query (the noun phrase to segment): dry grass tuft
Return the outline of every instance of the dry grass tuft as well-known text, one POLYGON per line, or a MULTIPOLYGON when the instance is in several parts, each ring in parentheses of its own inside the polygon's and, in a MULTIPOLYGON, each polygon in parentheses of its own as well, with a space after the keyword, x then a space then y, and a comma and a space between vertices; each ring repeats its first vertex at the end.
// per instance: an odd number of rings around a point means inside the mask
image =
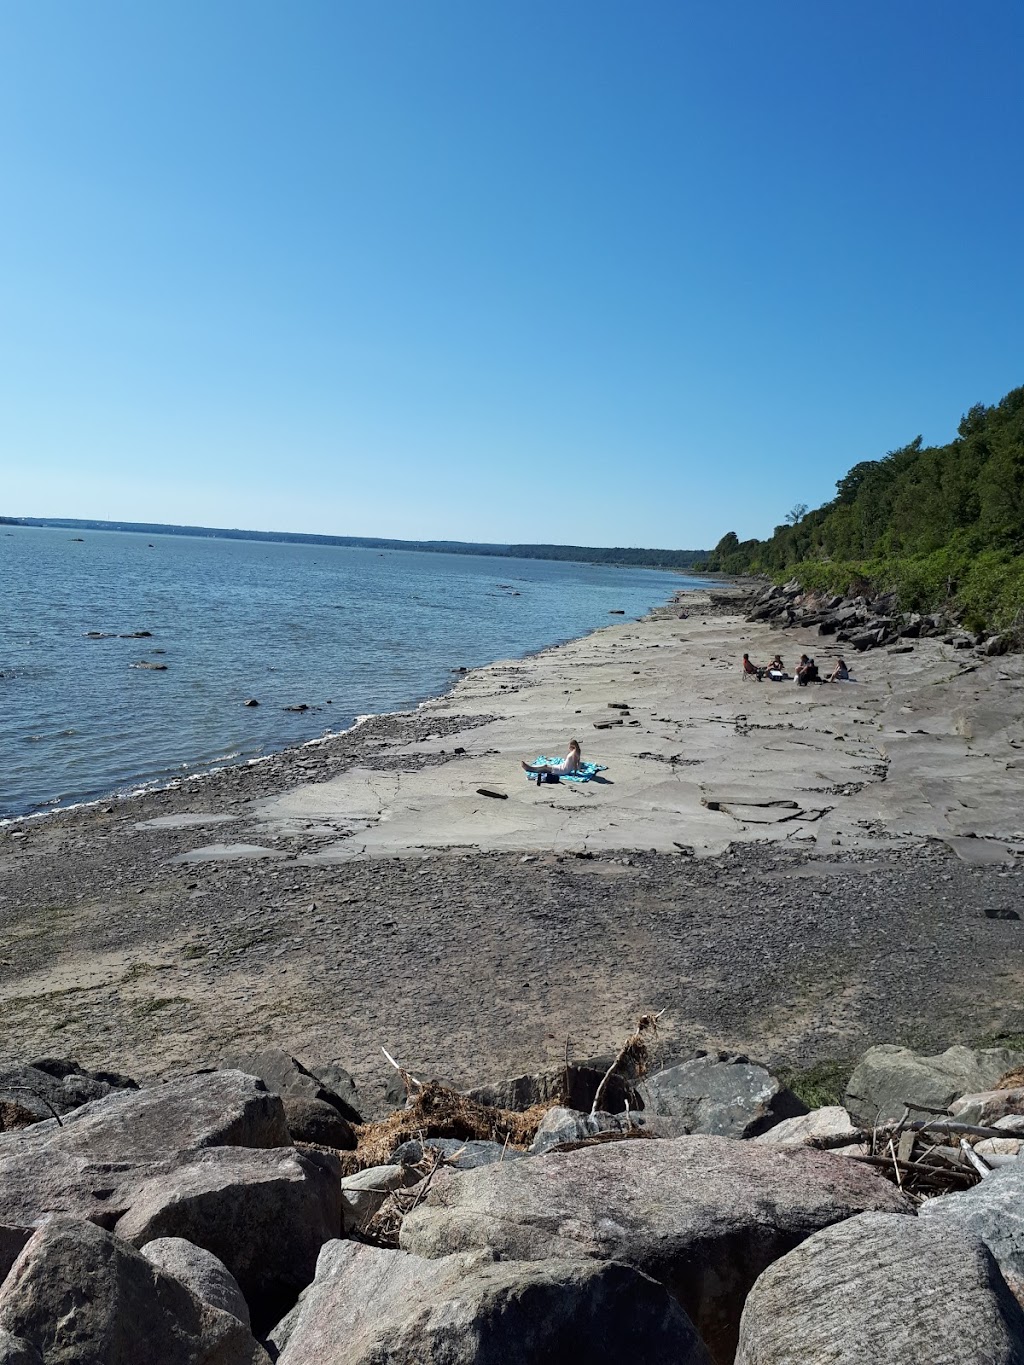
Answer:
POLYGON ((355 1156, 358 1170, 388 1163, 395 1150, 403 1143, 411 1139, 452 1138, 463 1141, 484 1140, 506 1143, 514 1147, 525 1147, 530 1144, 544 1115, 556 1102, 554 1098, 522 1112, 499 1109, 484 1105, 435 1082, 427 1082, 415 1093, 408 1108, 393 1113, 383 1120, 354 1127, 358 1141, 355 1156))

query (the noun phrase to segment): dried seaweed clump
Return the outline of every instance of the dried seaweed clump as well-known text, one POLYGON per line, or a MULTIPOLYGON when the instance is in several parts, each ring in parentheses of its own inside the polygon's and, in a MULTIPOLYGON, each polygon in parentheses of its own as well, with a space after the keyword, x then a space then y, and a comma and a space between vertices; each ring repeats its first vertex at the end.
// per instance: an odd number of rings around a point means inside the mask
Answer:
POLYGON ((662 1016, 661 1012, 641 1014, 636 1028, 623 1045, 602 1079, 595 1093, 591 1113, 600 1111, 609 1083, 617 1073, 630 1080, 640 1079, 647 1074, 650 1062, 650 1043, 657 1035, 657 1021, 662 1016))
POLYGON ((427 1082, 414 1092, 408 1107, 393 1113, 383 1120, 356 1126, 357 1146, 355 1154, 359 1170, 387 1163, 396 1149, 406 1141, 414 1139, 426 1141, 432 1138, 453 1138, 461 1141, 478 1140, 493 1141, 517 1147, 526 1147, 530 1144, 545 1113, 556 1101, 552 1099, 520 1112, 495 1108, 473 1100, 436 1082, 427 1082))

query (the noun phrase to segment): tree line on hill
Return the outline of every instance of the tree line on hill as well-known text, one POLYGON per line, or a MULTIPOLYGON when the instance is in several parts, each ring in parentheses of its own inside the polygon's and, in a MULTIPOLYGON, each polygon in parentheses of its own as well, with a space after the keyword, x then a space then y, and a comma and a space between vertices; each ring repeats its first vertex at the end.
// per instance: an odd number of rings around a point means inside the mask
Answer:
POLYGON ((644 567, 682 569, 702 566, 710 552, 706 550, 677 550, 619 547, 598 547, 458 542, 445 540, 413 541, 387 538, 263 531, 151 523, 118 522, 68 518, 45 518, 0 516, 0 524, 73 529, 110 531, 337 546, 379 550, 415 551, 593 563, 622 567, 644 567))
POLYGON ((994 406, 974 405, 961 420, 956 438, 944 446, 924 446, 921 437, 877 460, 859 462, 838 482, 836 498, 812 511, 798 505, 769 539, 740 541, 733 531, 723 536, 709 556, 705 568, 731 574, 766 573, 779 579, 797 576, 805 588, 842 592, 896 591, 903 610, 951 609, 973 628, 1024 629, 1024 389, 1014 389, 994 406))

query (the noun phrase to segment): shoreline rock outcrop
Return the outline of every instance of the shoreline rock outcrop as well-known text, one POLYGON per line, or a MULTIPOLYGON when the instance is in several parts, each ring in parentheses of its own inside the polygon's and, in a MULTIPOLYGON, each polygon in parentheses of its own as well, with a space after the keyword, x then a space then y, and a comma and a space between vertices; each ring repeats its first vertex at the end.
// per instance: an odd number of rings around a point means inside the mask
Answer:
POLYGON ((407 1109, 370 1123, 349 1123, 336 1103, 347 1072, 307 1066, 276 1048, 251 1058, 284 1094, 237 1069, 210 1071, 143 1089, 119 1088, 56 1117, 0 1134, 0 1365, 129 1365, 143 1358, 171 1365, 369 1365, 373 1362, 537 1365, 551 1359, 673 1361, 688 1365, 783 1365, 804 1360, 903 1362, 922 1341, 928 1360, 987 1361, 1024 1362, 1024 1224, 1019 1217, 1024 1094, 1015 1050, 952 1048, 934 1058, 897 1048, 871 1048, 854 1071, 847 1094, 857 1113, 836 1104, 812 1112, 766 1068, 734 1054, 701 1053, 648 1075, 640 1029, 612 1062, 555 1073, 496 1082, 472 1092, 530 1104, 501 1111, 432 1081, 412 1090, 407 1109), (344 1146, 298 1142, 287 1124, 288 1097, 324 1106, 342 1120, 344 1146), (895 1116, 869 1132, 861 1125, 868 1108, 895 1116), (925 1121, 916 1115, 939 1092, 943 1110, 925 1121))

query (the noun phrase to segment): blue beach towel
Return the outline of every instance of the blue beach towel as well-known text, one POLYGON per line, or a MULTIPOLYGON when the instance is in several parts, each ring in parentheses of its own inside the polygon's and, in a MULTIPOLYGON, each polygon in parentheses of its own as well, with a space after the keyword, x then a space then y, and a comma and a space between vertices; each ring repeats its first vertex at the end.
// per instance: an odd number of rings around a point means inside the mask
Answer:
MULTIPOLYGON (((598 764, 590 762, 584 762, 576 772, 558 775, 560 781, 580 783, 587 782, 597 774, 607 770, 607 765, 598 764)), ((562 762, 562 758, 552 758, 544 756, 538 756, 534 761, 534 765, 545 765, 556 766, 562 762)), ((536 774, 524 773, 528 780, 536 781, 536 774)))

